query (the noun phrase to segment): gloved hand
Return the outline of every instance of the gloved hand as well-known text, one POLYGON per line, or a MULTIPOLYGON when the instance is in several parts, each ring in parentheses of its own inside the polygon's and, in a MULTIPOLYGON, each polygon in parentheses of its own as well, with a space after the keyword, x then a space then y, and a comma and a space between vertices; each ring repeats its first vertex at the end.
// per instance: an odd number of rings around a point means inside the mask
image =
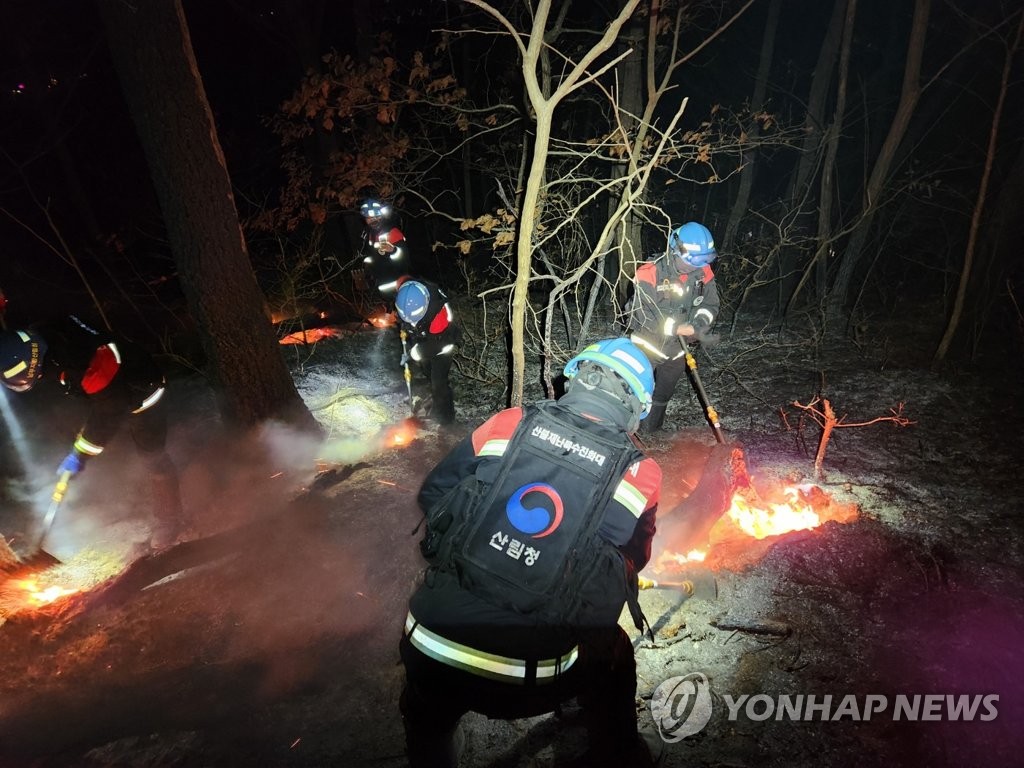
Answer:
POLYGON ((62 461, 56 473, 61 474, 68 472, 73 476, 82 470, 84 463, 80 454, 77 450, 73 449, 62 461))
POLYGON ((403 352, 402 357, 401 355, 400 365, 404 367, 404 366, 408 365, 409 361, 409 357, 407 353, 403 352))

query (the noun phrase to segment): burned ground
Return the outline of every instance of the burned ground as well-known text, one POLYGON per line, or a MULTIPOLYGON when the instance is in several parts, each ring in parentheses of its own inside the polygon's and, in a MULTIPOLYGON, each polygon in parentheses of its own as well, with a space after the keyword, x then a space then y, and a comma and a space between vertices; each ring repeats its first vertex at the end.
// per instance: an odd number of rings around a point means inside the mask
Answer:
MULTIPOLYGON (((391 428, 409 414, 390 332, 363 328, 290 353, 301 392, 328 429, 328 443, 314 447, 278 428, 239 442, 220 438, 208 392, 192 378, 177 381, 172 447, 195 524, 191 541, 128 566, 130 543, 146 536, 144 478, 126 439, 81 475, 62 513, 52 544, 70 568, 77 559, 124 563, 88 589, 36 610, 8 610, 0 630, 0 764, 13 767, 398 766, 405 764, 397 702, 402 676, 396 648, 408 597, 420 572, 415 494, 423 475, 451 445, 502 403, 501 391, 480 391, 468 377, 455 376, 460 423, 451 431, 428 427, 408 444, 391 428)), ((922 356, 927 344, 897 328, 878 335, 886 343, 821 347, 762 336, 757 327, 739 324, 716 348, 699 353, 700 371, 729 441, 741 447, 752 480, 761 488, 812 483, 839 504, 856 506, 857 519, 761 541, 716 565, 717 598, 686 600, 678 590, 644 590, 640 599, 655 633, 653 642, 625 623, 636 643, 640 721, 651 725, 651 695, 664 680, 696 673, 706 676, 714 700, 710 721, 700 732, 665 747, 665 766, 1016 765, 1024 742, 1018 726, 1024 716, 1024 592, 1022 586, 1019 374, 973 371, 930 373, 922 356), (895 696, 998 694, 995 720, 909 722, 891 717, 895 696), (832 695, 834 713, 843 697, 887 696, 889 709, 866 719, 759 719, 769 698, 832 695), (846 425, 884 416, 901 402, 912 424, 837 428, 818 478, 812 468, 819 428, 791 403, 817 395, 827 396, 846 425), (730 707, 740 696, 761 697, 762 707, 730 719, 730 707)), ((554 766, 583 745, 569 706, 561 719, 547 717, 504 723, 468 715, 464 767, 554 766)), ((673 528, 672 509, 691 492, 716 442, 683 382, 669 412, 670 430, 647 445, 666 471, 659 547, 673 528)), ((2 531, 16 548, 24 543, 47 479, 6 470, 2 531)), ((66 440, 45 414, 72 406, 37 400, 20 407, 40 465, 55 465, 66 440)))

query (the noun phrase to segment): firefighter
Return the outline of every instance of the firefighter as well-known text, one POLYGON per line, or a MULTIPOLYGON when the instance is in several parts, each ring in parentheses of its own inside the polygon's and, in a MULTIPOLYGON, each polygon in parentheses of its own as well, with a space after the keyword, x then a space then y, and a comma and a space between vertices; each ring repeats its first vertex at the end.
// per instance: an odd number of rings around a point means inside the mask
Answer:
POLYGON ((671 233, 666 252, 643 263, 636 270, 633 296, 629 306, 627 321, 631 340, 643 350, 654 368, 655 380, 652 409, 641 431, 650 434, 662 428, 667 407, 679 380, 686 368, 685 354, 679 337, 695 344, 708 335, 718 316, 720 299, 711 264, 717 256, 712 235, 706 227, 696 222, 688 222, 671 233))
POLYGON ((87 416, 68 453, 57 469, 57 474, 77 475, 93 459, 101 454, 123 424, 127 423, 134 442, 145 460, 148 472, 147 484, 152 494, 154 519, 148 549, 152 552, 174 544, 185 529, 176 467, 166 450, 167 417, 163 401, 166 385, 165 377, 153 357, 141 347, 90 326, 75 316, 70 316, 52 325, 30 330, 0 331, 0 383, 13 392, 27 392, 40 381, 52 381, 67 394, 83 397, 88 404, 87 416))
POLYGON ((404 235, 400 229, 392 224, 392 209, 390 205, 369 198, 361 205, 361 213, 365 224, 362 247, 364 267, 381 298, 390 304, 395 298, 398 287, 398 279, 408 274, 410 261, 407 244, 404 235))
POLYGON ((641 736, 637 728, 635 659, 630 639, 617 622, 625 604, 641 628, 637 574, 649 561, 661 481, 660 466, 639 451, 631 435, 650 409, 653 373, 643 353, 625 337, 593 343, 566 364, 567 391, 560 399, 501 411, 460 442, 426 477, 417 499, 426 516, 426 533, 420 547, 430 567, 412 596, 400 650, 407 680, 400 701, 411 768, 457 766, 461 717, 471 710, 492 718, 513 719, 557 711, 561 702, 577 697, 590 740, 579 766, 654 766, 660 740, 641 736))
POLYGON ((429 415, 441 424, 451 424, 455 417, 454 402, 449 376, 455 351, 461 339, 461 330, 455 320, 454 313, 446 295, 437 285, 421 279, 400 279, 396 299, 396 310, 399 317, 403 349, 401 365, 418 370, 430 383, 431 403, 429 415))

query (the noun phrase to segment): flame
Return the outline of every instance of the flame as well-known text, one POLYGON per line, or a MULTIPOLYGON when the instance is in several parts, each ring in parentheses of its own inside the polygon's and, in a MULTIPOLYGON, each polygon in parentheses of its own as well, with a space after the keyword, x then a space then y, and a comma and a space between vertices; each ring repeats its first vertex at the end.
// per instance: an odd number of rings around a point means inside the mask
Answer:
POLYGON ((86 592, 123 571, 127 563, 126 554, 131 546, 126 544, 123 551, 86 549, 64 562, 23 578, 10 578, 0 583, 0 625, 9 617, 23 612, 46 611, 59 604, 63 599, 86 592))
POLYGON ((386 328, 392 326, 396 323, 396 314, 388 312, 373 316, 369 318, 369 323, 378 328, 386 328))
POLYGON ((386 429, 383 434, 382 444, 386 447, 403 447, 409 445, 418 438, 420 429, 417 423, 414 419, 407 419, 386 429))
POLYGON ((25 603, 31 606, 40 606, 50 604, 63 597, 77 593, 81 590, 77 588, 68 588, 55 585, 43 586, 35 579, 21 579, 13 581, 12 587, 22 590, 25 603))
POLYGON ((317 328, 302 330, 286 335, 279 340, 279 344, 283 345, 296 344, 309 344, 318 342, 326 338, 336 337, 342 334, 341 329, 330 327, 317 328))
POLYGON ((742 541, 747 537, 760 540, 794 531, 812 529, 822 524, 825 519, 846 522, 856 518, 856 505, 837 505, 817 486, 784 487, 782 494, 783 502, 764 502, 753 489, 742 489, 734 493, 730 507, 712 529, 709 535, 710 548, 706 551, 694 549, 685 554, 667 549, 659 554, 655 568, 659 571, 665 570, 672 571, 706 559, 716 562, 721 560, 723 545, 751 550, 750 546, 743 547, 742 541))
POLYGON ((694 549, 684 554, 670 551, 663 552, 659 560, 659 567, 665 561, 675 564, 683 565, 688 563, 704 561, 707 553, 701 550, 694 549))
POLYGON ((802 499, 800 489, 793 487, 786 487, 783 492, 787 500, 780 503, 768 503, 764 506, 754 506, 739 491, 734 495, 728 515, 738 528, 755 539, 761 539, 794 531, 815 528, 821 524, 821 519, 810 503, 802 499))

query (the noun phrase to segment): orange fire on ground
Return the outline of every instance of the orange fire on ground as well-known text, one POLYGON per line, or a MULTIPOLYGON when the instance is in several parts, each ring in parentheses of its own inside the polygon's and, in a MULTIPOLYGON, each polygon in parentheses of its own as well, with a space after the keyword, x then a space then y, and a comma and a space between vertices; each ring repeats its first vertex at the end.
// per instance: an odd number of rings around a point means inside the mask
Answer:
POLYGON ((22 578, 10 578, 0 582, 0 625, 9 617, 28 612, 59 610, 65 599, 88 592, 104 582, 124 571, 128 561, 125 552, 88 549, 80 552, 67 561, 22 578))
POLYGON ((794 531, 815 528, 821 524, 821 519, 810 503, 802 498, 800 489, 793 487, 786 487, 783 492, 786 501, 778 503, 767 502, 763 507, 750 503, 740 492, 735 493, 727 515, 740 530, 756 539, 761 539, 794 531))
POLYGON ((39 583, 37 579, 21 579, 12 581, 11 585, 13 589, 21 590, 25 603, 31 606, 40 606, 52 603, 61 598, 79 592, 79 588, 68 588, 55 585, 44 586, 39 583))
POLYGON ((743 488, 734 493, 729 508, 713 526, 708 535, 708 550, 693 549, 686 553, 665 550, 659 555, 655 569, 659 571, 670 571, 698 562, 707 562, 712 569, 731 563, 735 565, 745 564, 760 557, 771 544, 772 539, 792 532, 811 530, 828 521, 846 523, 856 519, 858 512, 856 504, 838 504, 819 487, 805 485, 782 488, 781 501, 763 501, 753 488, 743 488))
POLYGON ((404 447, 416 440, 419 435, 420 429, 418 421, 413 418, 408 418, 397 424, 388 427, 382 432, 381 443, 383 447, 404 447))
POLYGON ((283 337, 279 340, 279 344, 283 345, 298 344, 312 344, 327 338, 337 337, 342 335, 342 330, 334 327, 321 327, 319 328, 307 329, 294 332, 283 337))
POLYGON ((397 320, 395 313, 382 313, 368 318, 369 323, 378 328, 385 328, 390 327, 396 324, 397 320))

